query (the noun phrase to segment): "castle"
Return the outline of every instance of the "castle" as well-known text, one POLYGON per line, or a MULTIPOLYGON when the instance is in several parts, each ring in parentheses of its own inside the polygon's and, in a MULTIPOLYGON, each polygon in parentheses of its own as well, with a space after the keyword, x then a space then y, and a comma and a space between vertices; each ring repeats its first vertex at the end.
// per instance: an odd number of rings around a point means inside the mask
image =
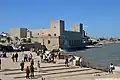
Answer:
POLYGON ((65 43, 67 42, 70 48, 71 47, 82 47, 84 41, 85 35, 85 31, 83 29, 83 24, 79 23, 77 24, 73 24, 72 26, 72 30, 70 31, 66 31, 65 28, 65 24, 63 20, 51 20, 50 24, 50 28, 46 29, 36 29, 20 28, 11 28, 9 34, 10 36, 17 37, 21 39, 22 38, 31 38, 32 42, 38 42, 45 45, 49 50, 61 48, 64 48, 65 47, 65 43))

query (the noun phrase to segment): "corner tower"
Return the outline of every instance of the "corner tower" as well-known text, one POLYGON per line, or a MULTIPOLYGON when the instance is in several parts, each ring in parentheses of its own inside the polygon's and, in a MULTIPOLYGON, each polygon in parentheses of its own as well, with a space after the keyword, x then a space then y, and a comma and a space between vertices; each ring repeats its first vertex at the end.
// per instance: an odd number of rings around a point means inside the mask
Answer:
POLYGON ((62 20, 51 20, 50 26, 51 32, 52 35, 55 36, 61 36, 64 32, 64 21, 62 20))
POLYGON ((79 23, 75 24, 72 24, 72 31, 75 32, 81 32, 82 34, 83 30, 83 24, 82 23, 78 24, 79 23))

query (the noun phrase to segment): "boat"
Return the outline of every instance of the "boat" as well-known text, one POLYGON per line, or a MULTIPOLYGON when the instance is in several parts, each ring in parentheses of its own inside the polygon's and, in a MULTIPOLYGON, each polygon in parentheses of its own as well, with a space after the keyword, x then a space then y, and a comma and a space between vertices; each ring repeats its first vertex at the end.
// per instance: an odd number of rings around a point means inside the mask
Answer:
POLYGON ((85 46, 88 48, 100 48, 104 45, 102 44, 97 44, 95 45, 91 45, 85 46))
POLYGON ((59 48, 59 51, 64 52, 71 52, 78 51, 86 49, 85 45, 83 44, 84 45, 74 46, 69 45, 69 43, 66 39, 62 48, 59 48))

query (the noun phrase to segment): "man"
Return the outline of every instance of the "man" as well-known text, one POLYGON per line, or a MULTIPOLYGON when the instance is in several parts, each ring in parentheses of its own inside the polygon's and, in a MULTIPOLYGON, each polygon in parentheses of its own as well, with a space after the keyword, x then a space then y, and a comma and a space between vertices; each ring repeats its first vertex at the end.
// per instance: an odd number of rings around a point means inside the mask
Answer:
POLYGON ((21 71, 25 70, 24 69, 24 62, 23 60, 20 64, 21 68, 21 71))
POLYGON ((31 65, 34 65, 34 59, 31 60, 31 65))
POLYGON ((65 67, 69 67, 68 62, 68 57, 66 57, 65 62, 65 67))
POLYGON ((27 60, 27 56, 28 57, 26 53, 24 53, 24 62, 28 61, 27 60))
POLYGON ((16 61, 17 63, 18 57, 18 53, 15 54, 16 61))
POLYGON ((30 52, 28 55, 29 62, 30 62, 32 58, 32 54, 30 52))
POLYGON ((30 66, 31 78, 34 78, 34 66, 32 65, 30 66))
POLYGON ((15 55, 13 54, 12 53, 12 59, 14 63, 14 61, 15 55))
POLYGON ((38 70, 40 73, 40 62, 39 60, 37 64, 38 70))

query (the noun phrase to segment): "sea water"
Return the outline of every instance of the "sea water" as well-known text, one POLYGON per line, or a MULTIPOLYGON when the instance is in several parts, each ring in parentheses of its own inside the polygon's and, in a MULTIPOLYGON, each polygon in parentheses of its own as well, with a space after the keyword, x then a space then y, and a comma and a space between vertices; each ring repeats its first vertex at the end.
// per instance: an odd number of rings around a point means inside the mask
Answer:
POLYGON ((70 52, 70 53, 75 55, 78 56, 82 56, 85 60, 90 62, 92 64, 98 67, 104 68, 108 68, 110 64, 111 63, 112 63, 116 66, 120 66, 120 44, 116 43, 114 44, 104 44, 103 47, 99 48, 92 48, 80 51, 70 52))

